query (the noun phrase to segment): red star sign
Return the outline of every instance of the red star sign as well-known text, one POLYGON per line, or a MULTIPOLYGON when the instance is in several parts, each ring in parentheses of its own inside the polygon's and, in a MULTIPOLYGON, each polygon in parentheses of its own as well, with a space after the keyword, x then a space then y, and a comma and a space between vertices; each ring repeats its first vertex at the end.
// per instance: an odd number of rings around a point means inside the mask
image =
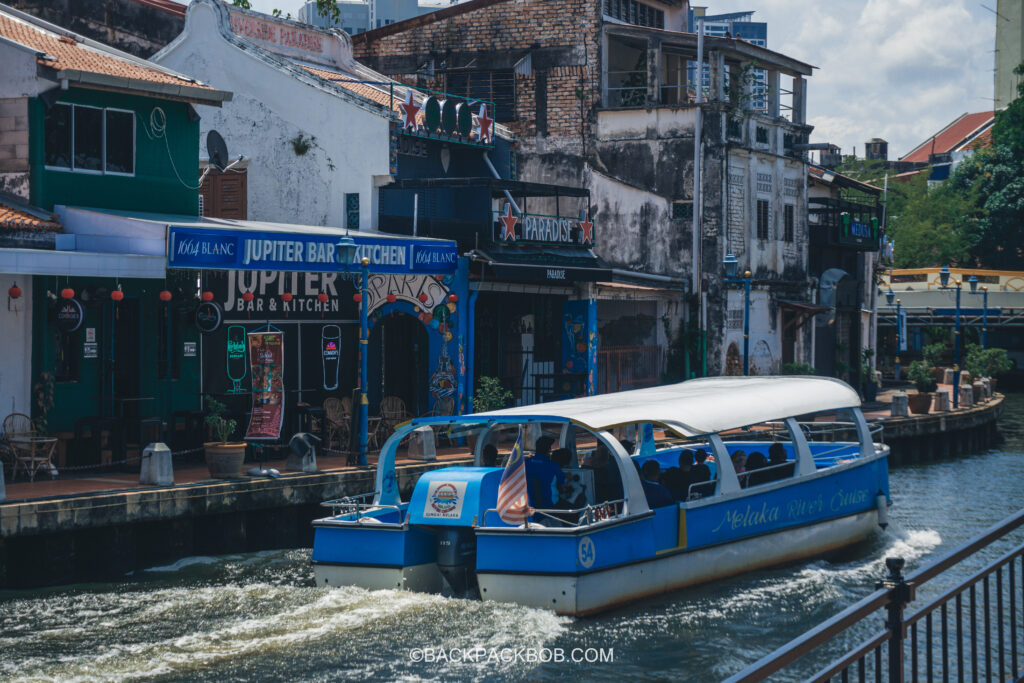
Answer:
POLYGON ((580 237, 580 244, 586 243, 593 244, 593 222, 589 220, 589 216, 586 216, 579 224, 582 230, 580 237))
POLYGON ((486 140, 490 141, 492 137, 493 119, 487 116, 487 104, 481 104, 478 114, 478 141, 482 142, 486 140))
POLYGON ((506 204, 506 214, 500 217, 500 219, 504 226, 502 233, 502 240, 511 241, 516 241, 516 236, 514 228, 519 219, 512 214, 512 208, 510 204, 506 204))
POLYGON ((416 130, 416 117, 421 107, 416 104, 413 100, 413 92, 411 89, 407 91, 405 103, 399 105, 404 112, 404 128, 416 130))

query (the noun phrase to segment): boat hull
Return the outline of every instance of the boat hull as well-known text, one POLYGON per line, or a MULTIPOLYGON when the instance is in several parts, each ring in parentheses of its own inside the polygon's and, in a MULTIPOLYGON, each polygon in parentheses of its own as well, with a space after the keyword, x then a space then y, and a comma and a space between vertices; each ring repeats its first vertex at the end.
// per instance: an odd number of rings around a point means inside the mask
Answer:
POLYGON ((436 563, 431 562, 422 564, 400 567, 360 566, 320 563, 314 563, 313 568, 316 585, 322 587, 358 586, 372 590, 405 590, 429 593, 441 593, 443 585, 443 579, 436 563))
POLYGON ((878 512, 874 509, 851 515, 707 547, 667 554, 628 564, 575 574, 551 574, 518 572, 482 571, 477 573, 481 599, 521 604, 573 616, 585 616, 644 598, 754 570, 817 556, 864 540, 878 528, 878 512))

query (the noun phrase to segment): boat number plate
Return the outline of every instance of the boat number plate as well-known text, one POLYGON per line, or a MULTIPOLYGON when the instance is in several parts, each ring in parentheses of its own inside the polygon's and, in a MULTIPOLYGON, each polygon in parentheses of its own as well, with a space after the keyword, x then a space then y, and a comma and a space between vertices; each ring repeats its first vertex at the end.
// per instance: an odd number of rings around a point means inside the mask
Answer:
POLYGON ((590 537, 586 536, 580 539, 578 546, 578 559, 581 566, 588 569, 593 566, 596 556, 596 552, 594 544, 590 537))

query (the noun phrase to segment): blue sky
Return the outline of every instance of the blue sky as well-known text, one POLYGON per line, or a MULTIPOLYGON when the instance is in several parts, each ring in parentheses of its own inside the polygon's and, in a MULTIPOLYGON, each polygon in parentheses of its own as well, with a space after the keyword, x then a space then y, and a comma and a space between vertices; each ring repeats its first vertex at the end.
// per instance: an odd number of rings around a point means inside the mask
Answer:
MULTIPOLYGON (((808 84, 808 118, 815 127, 812 141, 837 143, 848 155, 856 145, 857 154, 862 157, 864 141, 878 136, 890 141, 890 158, 899 157, 964 112, 982 111, 992 108, 995 14, 982 6, 995 7, 996 0, 843 0, 710 0, 693 4, 706 5, 712 13, 755 9, 755 20, 768 22, 768 47, 819 67, 808 84)), ((254 9, 267 12, 276 7, 295 16, 303 0, 251 0, 254 9)))

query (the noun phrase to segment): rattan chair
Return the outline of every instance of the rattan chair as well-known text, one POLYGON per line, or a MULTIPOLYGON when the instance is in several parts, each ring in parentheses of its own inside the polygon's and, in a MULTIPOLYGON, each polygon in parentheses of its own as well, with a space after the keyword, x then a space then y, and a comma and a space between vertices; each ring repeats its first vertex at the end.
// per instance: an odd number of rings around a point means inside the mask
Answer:
POLYGON ((34 435, 36 431, 35 427, 30 417, 22 413, 16 412, 8 415, 3 422, 3 433, 5 440, 10 435, 34 435))
MULTIPOLYGON (((330 449, 337 438, 338 450, 345 450, 349 441, 351 414, 350 409, 346 410, 345 399, 340 399, 336 397, 328 397, 323 403, 324 416, 327 424, 327 436, 325 447, 330 449)), ((348 400, 349 406, 352 402, 348 400)))
POLYGON ((389 434, 400 424, 412 418, 408 413, 404 402, 401 398, 394 396, 386 396, 381 400, 380 407, 380 414, 383 422, 389 434))

